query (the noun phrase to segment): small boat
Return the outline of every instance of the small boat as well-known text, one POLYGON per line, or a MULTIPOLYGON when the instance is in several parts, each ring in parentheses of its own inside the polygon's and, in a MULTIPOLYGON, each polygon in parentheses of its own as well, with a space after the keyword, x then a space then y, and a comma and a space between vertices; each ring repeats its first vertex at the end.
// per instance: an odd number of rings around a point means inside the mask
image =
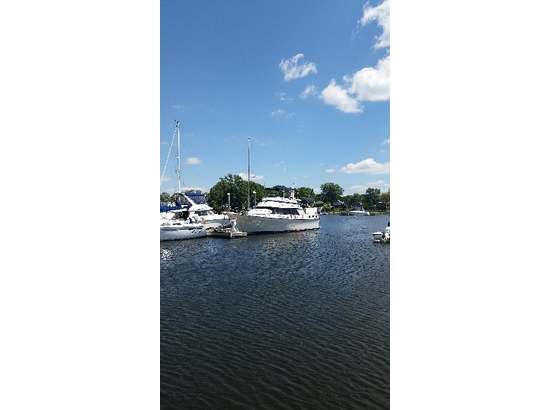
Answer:
POLYGON ((373 241, 377 243, 390 243, 390 222, 388 222, 387 227, 383 231, 372 232, 373 241))
POLYGON ((247 236, 247 232, 239 231, 236 227, 236 221, 234 218, 231 222, 231 227, 218 227, 208 231, 207 235, 210 236, 226 238, 238 238, 247 236))
POLYGON ((365 215, 369 215, 371 214, 367 211, 365 211, 361 203, 357 202, 353 204, 352 203, 352 208, 349 212, 348 215, 352 216, 365 215))
POLYGON ((352 208, 348 210, 341 211, 340 215, 347 216, 369 215, 371 214, 367 211, 365 211, 363 207, 360 203, 356 202, 356 203, 352 204, 352 208))
POLYGON ((371 214, 369 212, 364 210, 365 209, 356 209, 354 210, 350 210, 348 213, 348 215, 353 216, 361 215, 365 215, 367 216, 371 214))

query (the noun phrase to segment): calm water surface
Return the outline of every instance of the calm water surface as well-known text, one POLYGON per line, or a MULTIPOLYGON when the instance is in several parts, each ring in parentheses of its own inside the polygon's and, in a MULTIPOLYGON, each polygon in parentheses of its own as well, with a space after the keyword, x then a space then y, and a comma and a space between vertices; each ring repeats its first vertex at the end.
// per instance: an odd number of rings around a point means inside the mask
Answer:
POLYGON ((190 240, 160 243, 160 404, 163 409, 385 409, 390 408, 390 245, 373 243, 371 233, 385 228, 390 215, 360 216, 321 215, 321 227, 319 231, 252 236, 230 239, 209 237, 190 240))

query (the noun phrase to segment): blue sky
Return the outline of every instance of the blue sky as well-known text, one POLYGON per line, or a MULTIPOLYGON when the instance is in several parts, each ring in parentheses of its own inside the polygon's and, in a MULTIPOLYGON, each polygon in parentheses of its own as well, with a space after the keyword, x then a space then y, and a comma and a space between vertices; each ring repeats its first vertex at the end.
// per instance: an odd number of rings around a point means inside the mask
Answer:
POLYGON ((266 186, 280 185, 313 188, 317 193, 322 183, 333 182, 344 188, 344 194, 363 193, 370 187, 386 192, 390 189, 390 85, 389 0, 382 2, 348 1, 344 2, 324 1, 163 1, 160 6, 160 191, 172 193, 177 187, 175 144, 166 165, 176 120, 180 120, 182 188, 207 191, 227 174, 237 174, 247 179, 248 138, 250 138, 252 180, 266 186))

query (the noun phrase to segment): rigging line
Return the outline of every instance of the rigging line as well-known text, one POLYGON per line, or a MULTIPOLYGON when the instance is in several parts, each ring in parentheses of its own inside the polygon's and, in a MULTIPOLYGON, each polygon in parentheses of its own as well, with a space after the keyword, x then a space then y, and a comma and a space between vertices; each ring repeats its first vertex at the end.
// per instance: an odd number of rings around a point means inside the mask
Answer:
POLYGON ((174 131, 174 132, 170 146, 166 160, 162 175, 160 181, 160 185, 162 185, 162 183, 167 165, 169 160, 171 151, 178 128, 176 126, 176 128, 174 131))

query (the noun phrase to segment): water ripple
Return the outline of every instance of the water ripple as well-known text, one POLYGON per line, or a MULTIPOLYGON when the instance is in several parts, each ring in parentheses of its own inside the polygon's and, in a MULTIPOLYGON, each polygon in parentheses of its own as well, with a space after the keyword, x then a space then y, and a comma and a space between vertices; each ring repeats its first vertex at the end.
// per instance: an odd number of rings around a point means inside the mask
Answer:
POLYGON ((240 408, 244 409, 389 408, 389 245, 372 243, 371 232, 382 229, 388 220, 380 216, 355 218, 335 216, 322 216, 320 231, 273 235, 260 235, 230 240, 211 238, 161 244, 161 376, 161 408, 240 408))

